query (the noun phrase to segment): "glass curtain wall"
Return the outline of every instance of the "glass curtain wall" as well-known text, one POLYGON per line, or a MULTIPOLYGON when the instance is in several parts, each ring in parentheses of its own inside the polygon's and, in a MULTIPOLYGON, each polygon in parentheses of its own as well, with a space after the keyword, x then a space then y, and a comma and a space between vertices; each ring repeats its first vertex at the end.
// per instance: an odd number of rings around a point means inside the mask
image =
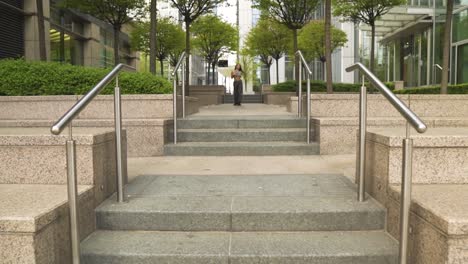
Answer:
POLYGON ((50 56, 52 61, 67 63, 75 65, 83 65, 84 61, 83 43, 84 39, 83 33, 83 24, 79 21, 73 19, 72 15, 57 7, 56 8, 57 2, 52 1, 50 22, 51 26, 49 33, 50 39, 50 56))
POLYGON ((452 51, 453 55, 452 58, 453 69, 455 69, 452 73, 452 83, 468 83, 468 23, 468 9, 465 9, 455 14, 453 20, 452 47, 452 51))

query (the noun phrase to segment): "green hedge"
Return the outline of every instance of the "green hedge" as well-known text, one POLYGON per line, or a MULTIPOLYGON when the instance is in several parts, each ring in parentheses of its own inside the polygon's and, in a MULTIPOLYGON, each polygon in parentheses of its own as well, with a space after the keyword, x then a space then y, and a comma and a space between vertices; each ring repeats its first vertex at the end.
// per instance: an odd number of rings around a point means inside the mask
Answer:
MULTIPOLYGON (((333 91, 336 92, 350 93, 355 92, 359 92, 360 90, 361 84, 345 83, 333 83, 333 91)), ((272 86, 272 90, 276 92, 295 92, 296 86, 296 81, 288 81, 279 83, 272 86)), ((311 81, 311 92, 326 92, 326 83, 322 81, 311 81)), ((392 91, 394 88, 394 83, 385 83, 392 91)), ((302 90, 306 91, 307 87, 306 85, 306 81, 303 81, 302 90)))
MULTIPOLYGON (((431 87, 415 88, 411 88, 400 90, 394 91, 395 94, 440 94, 440 86, 429 86, 431 87)), ((464 84, 453 85, 449 85, 448 88, 448 94, 468 94, 468 83, 464 83, 464 84)))
MULTIPOLYGON (((105 69, 76 66, 65 64, 50 62, 29 62, 22 60, 17 60, 7 59, 5 60, 0 60, 0 95, 7 96, 53 95, 68 95, 83 94, 87 92, 101 80, 111 69, 105 69)), ((119 83, 123 94, 162 94, 171 93, 172 87, 170 83, 164 78, 154 76, 148 73, 122 72, 119 76, 119 83)), ((113 94, 113 85, 110 84, 100 93, 105 94, 113 94)))

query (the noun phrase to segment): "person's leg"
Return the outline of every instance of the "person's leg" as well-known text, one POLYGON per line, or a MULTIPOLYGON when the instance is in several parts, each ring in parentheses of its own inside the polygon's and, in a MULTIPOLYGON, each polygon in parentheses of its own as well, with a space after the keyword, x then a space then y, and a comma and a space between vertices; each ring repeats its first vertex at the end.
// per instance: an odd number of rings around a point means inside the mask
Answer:
POLYGON ((236 81, 234 83, 234 105, 238 105, 240 102, 240 94, 239 83, 240 82, 236 81))
POLYGON ((239 81, 239 92, 238 105, 241 105, 243 93, 243 82, 241 81, 239 81))

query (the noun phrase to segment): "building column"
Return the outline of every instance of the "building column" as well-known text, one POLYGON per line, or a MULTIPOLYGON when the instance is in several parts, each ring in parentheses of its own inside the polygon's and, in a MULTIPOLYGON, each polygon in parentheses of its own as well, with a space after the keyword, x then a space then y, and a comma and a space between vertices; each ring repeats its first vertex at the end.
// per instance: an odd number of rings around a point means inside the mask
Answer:
MULTIPOLYGON (((24 56, 26 60, 40 60, 39 47, 38 22, 37 15, 37 11, 36 0, 25 0, 24 3, 24 8, 23 8, 25 12, 34 13, 30 16, 25 16, 24 23, 24 56)), ((48 62, 50 59, 50 24, 48 20, 50 19, 50 4, 49 0, 43 0, 43 8, 45 21, 44 22, 45 33, 46 51, 46 55, 48 62)))

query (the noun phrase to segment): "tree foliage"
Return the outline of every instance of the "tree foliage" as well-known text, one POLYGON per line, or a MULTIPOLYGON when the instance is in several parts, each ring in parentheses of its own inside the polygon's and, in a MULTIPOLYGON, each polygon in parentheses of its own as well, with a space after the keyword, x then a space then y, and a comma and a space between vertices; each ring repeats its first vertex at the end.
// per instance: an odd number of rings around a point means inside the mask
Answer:
MULTIPOLYGON (((297 35, 297 31, 307 24, 313 17, 315 10, 320 0, 256 0, 256 7, 265 13, 270 15, 272 18, 288 27, 288 28, 292 30, 293 43, 293 47, 294 53, 298 51, 297 35)), ((299 60, 295 59, 295 68, 297 69, 299 64, 299 60)), ((300 71, 295 71, 295 77, 296 81, 299 78, 298 73, 300 71)))
POLYGON ((120 40, 119 36, 122 26, 130 21, 139 19, 145 14, 145 0, 65 0, 64 3, 65 7, 76 8, 82 12, 87 13, 113 25, 114 35, 114 60, 115 64, 119 64, 119 46, 120 40))
POLYGON ((289 30, 286 26, 266 17, 262 16, 255 27, 251 30, 247 36, 245 45, 246 47, 246 52, 252 56, 258 56, 263 64, 269 69, 272 64, 272 57, 276 62, 277 78, 276 82, 278 83, 278 60, 288 52, 292 47, 292 42, 290 36, 291 35, 289 30))
MULTIPOLYGON (((180 14, 183 18, 185 25, 185 32, 186 38, 185 37, 186 44, 185 42, 186 62, 186 66, 190 65, 189 61, 190 49, 190 27, 193 22, 199 17, 204 14, 208 13, 218 5, 226 0, 170 0, 173 6, 179 10, 180 14)), ((189 94, 190 67, 186 67, 185 72, 186 91, 186 95, 190 95, 189 94)))
MULTIPOLYGON (((312 21, 300 30, 298 38, 299 46, 304 55, 307 60, 320 59, 324 63, 325 49, 325 32, 324 21, 320 20, 316 21, 312 21)), ((331 30, 331 51, 333 51, 337 48, 342 47, 348 42, 346 33, 332 25, 331 30)))
POLYGON ((405 3, 405 0, 338 0, 334 0, 334 15, 338 16, 342 16, 346 20, 351 21, 357 23, 361 22, 370 26, 372 31, 371 38, 371 52, 370 67, 371 71, 374 71, 375 42, 375 23, 379 18, 387 13, 392 7, 400 5, 405 3))
POLYGON ((238 43, 238 38, 237 29, 228 23, 224 22, 217 16, 209 14, 201 17, 192 24, 193 40, 193 46, 206 61, 212 69, 213 76, 212 80, 214 81, 214 71, 217 61, 223 56, 233 50, 236 50, 238 43))
MULTIPOLYGON (((184 37, 185 33, 178 25, 169 20, 171 19, 165 18, 157 21, 156 36, 157 41, 156 43, 155 56, 161 65, 160 70, 162 75, 164 74, 162 64, 163 66, 163 61, 167 60, 171 55, 176 53, 180 55, 185 47, 184 37)), ((135 27, 131 34, 131 40, 132 46, 135 49, 149 55, 150 49, 149 43, 150 41, 150 22, 142 22, 135 25, 135 27)))

